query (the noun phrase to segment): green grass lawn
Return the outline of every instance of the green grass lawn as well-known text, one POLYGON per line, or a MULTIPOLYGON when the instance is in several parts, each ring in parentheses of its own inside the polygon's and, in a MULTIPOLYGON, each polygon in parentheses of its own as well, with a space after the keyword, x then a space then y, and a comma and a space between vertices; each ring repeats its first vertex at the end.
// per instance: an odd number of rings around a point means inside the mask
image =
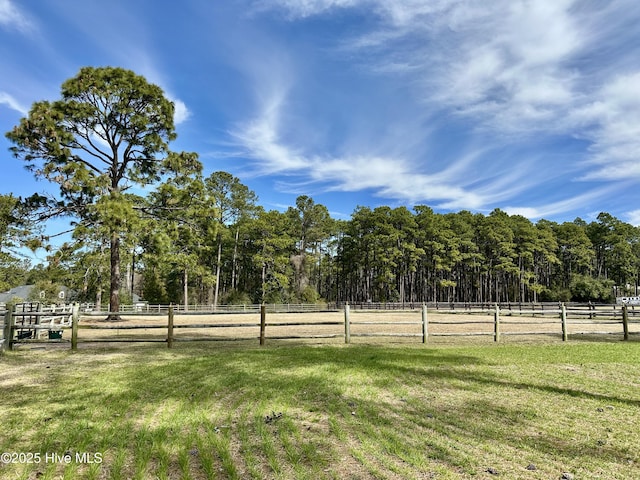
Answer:
POLYGON ((565 472, 577 479, 640 479, 640 344, 636 342, 577 342, 573 343, 451 346, 395 345, 286 345, 259 347, 181 344, 172 350, 156 346, 78 351, 14 351, 0 357, 0 452, 16 452, 10 463, 0 463, 0 479, 171 479, 236 478, 454 479, 463 478, 560 479, 565 472))

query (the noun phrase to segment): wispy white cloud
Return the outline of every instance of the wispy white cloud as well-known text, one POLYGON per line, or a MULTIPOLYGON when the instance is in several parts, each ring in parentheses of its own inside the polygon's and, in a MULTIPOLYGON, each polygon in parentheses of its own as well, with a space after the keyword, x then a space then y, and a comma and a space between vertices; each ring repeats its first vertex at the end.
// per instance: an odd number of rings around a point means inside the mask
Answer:
MULTIPOLYGON (((287 89, 283 89, 276 95, 271 95, 255 119, 245 123, 234 135, 248 149, 247 156, 258 160, 262 172, 285 172, 306 177, 331 189, 344 191, 373 190, 379 195, 411 202, 437 201, 442 208, 482 208, 491 203, 502 201, 530 186, 526 179, 527 172, 521 168, 494 173, 492 168, 487 168, 475 177, 469 177, 467 167, 484 163, 480 153, 486 146, 440 167, 428 158, 442 153, 400 147, 408 144, 429 142, 432 132, 422 124, 419 128, 408 124, 406 118, 379 119, 396 127, 384 129, 384 136, 362 140, 345 139, 346 152, 338 156, 322 152, 305 152, 304 148, 286 143, 280 134, 282 110, 286 107, 287 89)), ((504 73, 510 46, 519 30, 510 26, 497 42, 488 34, 497 32, 497 25, 487 27, 485 35, 492 43, 483 52, 474 49, 477 43, 470 37, 465 39, 467 52, 460 64, 451 66, 451 61, 443 62, 438 68, 447 68, 448 81, 437 85, 438 108, 457 108, 456 116, 465 108, 464 115, 485 115, 492 109, 499 110, 496 99, 487 99, 492 91, 501 88, 499 84, 516 84, 517 75, 525 76, 548 57, 554 57, 545 48, 536 49, 533 40, 529 41, 531 54, 526 53, 527 48, 521 47, 522 55, 531 66, 520 66, 521 74, 513 67, 511 72, 504 73)), ((354 40, 350 48, 359 50, 375 46, 380 38, 393 41, 414 33, 423 39, 425 25, 420 21, 429 15, 449 15, 446 23, 439 17, 427 23, 428 28, 439 29, 448 22, 447 28, 468 29, 481 13, 456 9, 454 2, 383 2, 361 1, 342 2, 306 1, 302 2, 286 1, 279 4, 298 16, 312 15, 338 7, 372 6, 388 21, 386 30, 380 32, 375 40, 372 33, 354 40)), ((563 87, 557 87, 553 79, 539 76, 539 82, 533 86, 525 82, 511 93, 511 99, 503 101, 508 105, 518 95, 521 104, 513 115, 522 116, 527 109, 526 103, 554 104, 571 95, 563 87)), ((406 53, 406 63, 385 62, 386 55, 370 66, 374 71, 426 76, 432 62, 432 57, 419 59, 424 53, 411 51, 406 53)), ((257 85, 283 82, 271 82, 277 69, 271 68, 258 77, 257 85)), ((525 17, 532 12, 515 11, 514 15, 525 17)), ((562 57, 568 47, 564 46, 556 56, 562 57)), ((363 119, 375 130, 372 119, 363 119)), ((545 22, 540 20, 540 30, 545 22)))
POLYGON ((610 195, 620 188, 619 186, 610 184, 599 188, 558 201, 535 207, 521 207, 507 206, 502 209, 512 215, 521 215, 531 219, 538 219, 552 216, 566 212, 571 211, 579 210, 592 207, 594 203, 610 195))
POLYGON ((10 0, 0 0, 0 25, 10 28, 14 28, 20 31, 26 32, 33 28, 33 24, 23 12, 10 0))
POLYGON ((428 201, 440 202, 444 200, 451 201, 473 207, 481 207, 485 200, 480 196, 459 186, 449 178, 447 182, 435 180, 432 176, 415 172, 407 162, 401 159, 380 157, 361 156, 355 157, 324 159, 317 159, 312 163, 310 177, 319 182, 328 182, 332 185, 329 190, 350 191, 357 191, 367 189, 382 197, 400 199, 407 202, 416 203, 428 201))
POLYGON ((254 7, 258 9, 281 8, 287 11, 292 17, 301 18, 319 14, 337 7, 339 8, 352 7, 360 3, 362 0, 263 0, 255 3, 254 7))
POLYGON ((613 180, 634 177, 640 179, 640 71, 613 78, 595 95, 592 102, 575 111, 572 119, 577 123, 584 123, 586 128, 584 135, 592 141, 590 163, 594 165, 595 169, 585 174, 584 178, 590 180, 613 180))
POLYGON ((335 9, 362 8, 375 11, 382 17, 396 27, 405 27, 418 22, 425 16, 439 13, 448 10, 458 2, 454 0, 437 0, 426 2, 422 0, 396 0, 392 1, 384 0, 258 0, 257 4, 258 8, 280 8, 286 10, 292 18, 303 18, 315 15, 324 14, 335 9))
POLYGON ((173 98, 170 98, 174 105, 174 124, 178 125, 185 122, 191 115, 191 113, 184 102, 181 100, 173 98))
POLYGON ((310 160, 292 148, 280 143, 277 127, 278 121, 277 114, 268 110, 265 116, 255 119, 239 127, 231 133, 245 150, 245 155, 255 160, 258 174, 276 174, 286 172, 299 172, 310 167, 310 160))
POLYGON ((0 105, 3 104, 23 115, 27 115, 28 109, 19 102, 11 95, 5 92, 0 91, 0 105))
POLYGON ((470 7, 468 2, 449 3, 450 8, 442 12, 432 26, 421 31, 414 29, 411 33, 418 34, 423 47, 409 53, 418 62, 417 56, 422 56, 422 71, 425 101, 450 109, 473 120, 476 128, 518 133, 554 128, 558 115, 571 106, 574 96, 575 72, 568 62, 579 51, 583 42, 578 22, 569 14, 574 0, 548 2, 515 0, 484 3, 481 8, 470 7), (434 49, 439 37, 446 38, 446 44, 434 49))
MULTIPOLYGON (((292 190, 296 190, 300 178, 303 185, 315 184, 319 190, 351 192, 369 190, 380 196, 412 202, 434 201, 462 205, 468 208, 480 208, 489 200, 460 186, 460 172, 464 164, 474 160, 468 158, 433 175, 418 173, 409 162, 400 157, 369 154, 335 156, 305 152, 303 147, 290 145, 282 140, 279 132, 281 112, 286 104, 286 92, 279 92, 265 102, 256 118, 237 127, 231 134, 244 152, 244 156, 254 160, 255 172, 260 175, 286 174, 292 177, 291 183, 285 185, 292 190)), ((485 194, 490 195, 496 194, 487 187, 485 194)))
MULTIPOLYGON (((434 121, 441 115, 469 122, 467 141, 483 137, 489 146, 516 142, 523 136, 532 139, 539 135, 579 138, 592 144, 586 155, 572 157, 573 165, 559 170, 581 170, 576 179, 606 181, 640 175, 640 74, 633 72, 619 75, 620 65, 601 55, 622 42, 624 19, 640 17, 640 9, 628 0, 620 0, 604 5, 567 0, 554 1, 500 0, 492 2, 396 0, 267 0, 260 5, 285 9, 293 20, 328 13, 336 9, 359 9, 360 13, 375 12, 379 21, 373 30, 362 30, 341 44, 341 52, 364 53, 369 70, 378 75, 404 75, 424 109, 424 115, 434 121), (601 56, 597 71, 589 60, 593 55, 601 56)), ((547 170, 545 177, 515 166, 523 161, 517 158, 497 176, 485 171, 475 182, 449 178, 430 167, 425 173, 424 162, 411 157, 380 154, 372 155, 366 150, 339 157, 329 155, 307 156, 289 150, 272 135, 257 135, 264 123, 257 122, 252 138, 257 142, 270 140, 270 153, 289 160, 278 163, 281 171, 307 169, 308 178, 334 183, 332 188, 348 190, 373 189, 386 196, 404 199, 414 198, 408 191, 419 191, 423 200, 440 200, 442 208, 481 208, 493 203, 503 204, 544 181, 558 169, 547 170), (358 180, 345 180, 347 173, 356 172, 358 180)), ((607 187, 538 207, 523 207, 518 210, 533 217, 567 211, 590 199, 599 198, 608 191, 607 187)))
POLYGON ((291 60, 277 48, 267 42, 257 44, 244 44, 239 47, 241 53, 237 67, 248 79, 257 107, 252 119, 239 123, 229 132, 236 146, 242 150, 246 156, 255 160, 254 167, 258 175, 278 174, 303 171, 309 166, 310 160, 297 148, 283 139, 284 124, 292 119, 283 119, 294 82, 291 60))
POLYGON ((628 212, 627 212, 626 216, 629 223, 635 226, 640 226, 640 209, 636 210, 635 210, 628 212))

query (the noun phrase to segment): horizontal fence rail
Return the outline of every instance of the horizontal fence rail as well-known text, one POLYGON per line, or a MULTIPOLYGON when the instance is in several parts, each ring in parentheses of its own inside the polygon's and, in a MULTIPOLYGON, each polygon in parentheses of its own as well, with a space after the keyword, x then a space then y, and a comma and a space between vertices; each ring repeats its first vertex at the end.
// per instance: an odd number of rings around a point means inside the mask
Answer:
MULTIPOLYGON (((612 304, 581 303, 569 302, 532 302, 528 303, 510 302, 479 302, 475 303, 465 302, 394 302, 386 303, 364 302, 347 302, 352 310, 419 310, 424 304, 430 310, 449 312, 463 311, 473 313, 493 311, 497 305, 503 312, 535 312, 536 314, 559 310, 562 305, 574 312, 583 312, 587 314, 596 310, 604 309, 621 312, 624 305, 612 304)), ((630 315, 633 310, 640 316, 640 305, 627 305, 630 315)), ((343 310, 345 301, 332 304, 327 304, 332 308, 343 310)))
MULTIPOLYGON (((80 304, 80 309, 83 315, 94 315, 99 316, 107 314, 125 314, 138 313, 148 315, 156 314, 161 315, 167 315, 171 307, 175 313, 204 314, 249 313, 259 313, 263 304, 242 304, 224 305, 202 304, 183 305, 179 304, 152 304, 142 303, 130 305, 120 305, 118 312, 110 312, 106 306, 99 307, 94 304, 85 304, 80 304)), ((335 303, 292 304, 264 304, 267 313, 294 313, 336 311, 338 308, 335 303)))
POLYGON ((115 321, 92 320, 96 314, 82 311, 82 306, 46 307, 36 304, 19 305, 5 312, 0 349, 12 350, 15 344, 44 343, 70 343, 73 350, 77 349, 78 343, 166 343, 170 349, 175 342, 259 340, 261 346, 268 340, 343 338, 345 343, 351 343, 352 337, 416 337, 427 343, 430 337, 492 336, 497 343, 504 336, 556 335, 567 341, 569 336, 621 334, 625 340, 640 331, 630 331, 630 326, 640 325, 640 309, 624 305, 576 305, 558 303, 541 308, 540 304, 531 305, 527 308, 508 309, 495 305, 491 308, 468 304, 463 308, 436 308, 425 303, 418 308, 392 309, 376 312, 345 304, 340 312, 326 305, 305 307, 301 305, 262 305, 256 309, 246 306, 223 312, 185 311, 169 304, 165 313, 160 310, 121 312, 100 312, 101 317, 119 315, 133 322, 137 317, 149 323, 128 323, 115 321), (304 318, 304 313, 326 312, 326 316, 340 320, 278 321, 267 322, 267 314, 293 313, 292 319, 304 318), (251 314, 257 317, 255 321, 230 321, 215 317, 219 312, 230 315, 251 314), (207 314, 214 315, 210 321, 187 323, 191 320, 207 314), (107 336, 97 337, 81 332, 101 331, 108 332, 107 336), (71 329, 71 340, 63 339, 62 333, 71 329), (42 338, 42 334, 49 332, 48 338, 42 338))

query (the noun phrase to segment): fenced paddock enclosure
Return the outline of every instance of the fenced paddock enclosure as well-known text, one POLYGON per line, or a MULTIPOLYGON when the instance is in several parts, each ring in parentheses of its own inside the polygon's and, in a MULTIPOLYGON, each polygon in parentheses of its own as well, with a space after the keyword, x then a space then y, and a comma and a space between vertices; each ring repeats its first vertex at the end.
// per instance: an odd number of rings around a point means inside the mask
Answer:
POLYGON ((565 340, 588 336, 618 337, 626 340, 640 333, 640 308, 630 305, 556 304, 427 304, 423 305, 366 303, 350 305, 298 305, 286 304, 219 306, 214 310, 209 306, 191 306, 186 310, 181 306, 139 304, 122 308, 119 321, 104 321, 108 313, 85 306, 45 308, 38 304, 21 304, 5 314, 3 347, 9 349, 19 344, 70 344, 73 350, 80 344, 119 343, 166 343, 169 348, 180 342, 232 341, 257 342, 261 345, 271 342, 292 340, 341 343, 390 341, 432 343, 447 337, 467 338, 486 337, 497 342, 509 337, 531 338, 543 336, 565 340))
MULTIPOLYGON (((562 342, 561 305, 545 305, 544 314, 501 305, 461 309, 427 305, 425 324, 421 304, 412 309, 368 311, 355 308, 319 312, 279 313, 264 307, 264 348, 259 346, 262 316, 259 310, 248 313, 174 312, 172 336, 168 312, 122 314, 121 322, 104 322, 105 314, 86 315, 74 310, 78 352, 69 352, 70 330, 64 326, 63 339, 27 338, 25 345, 1 357, 0 478, 56 478, 128 480, 134 478, 315 479, 473 479, 506 478, 517 480, 575 478, 640 479, 640 430, 636 427, 640 402, 640 353, 635 342, 623 342, 622 308, 609 305, 590 309, 565 306, 569 342, 562 342), (585 331, 612 331, 604 336, 587 336, 588 341, 570 341, 585 331), (326 333, 334 338, 277 340, 273 336, 303 337, 326 333), (115 337, 122 341, 155 339, 158 343, 111 343, 115 337), (408 337, 361 336, 357 334, 412 334, 408 337), (223 342, 180 341, 220 336, 223 342), (500 348, 487 347, 494 344, 497 317, 500 348), (508 333, 541 331, 533 336, 508 333), (201 328, 200 324, 226 325, 201 328), (350 344, 345 345, 347 324, 350 344), (421 338, 423 324, 428 335, 421 338)), ((627 325, 631 335, 639 331, 634 309, 627 307, 627 325)))

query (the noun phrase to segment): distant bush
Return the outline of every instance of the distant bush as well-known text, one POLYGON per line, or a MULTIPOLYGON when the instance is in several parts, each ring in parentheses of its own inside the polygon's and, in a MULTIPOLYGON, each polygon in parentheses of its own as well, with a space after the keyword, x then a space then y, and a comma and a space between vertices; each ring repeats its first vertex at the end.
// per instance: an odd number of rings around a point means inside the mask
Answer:
POLYGON ((302 291, 300 295, 300 302, 303 303, 314 304, 320 302, 320 296, 314 287, 307 285, 302 291))
POLYGON ((603 303, 607 303, 614 300, 612 290, 614 282, 610 280, 600 280, 584 275, 575 275, 570 285, 571 299, 575 301, 591 301, 603 303))
POLYGON ((567 302, 571 301, 571 293, 570 289, 559 287, 549 289, 546 288, 541 291, 539 297, 541 302, 567 302))
POLYGON ((232 290, 223 297, 222 302, 223 304, 234 305, 245 305, 253 303, 249 294, 242 291, 232 290))

